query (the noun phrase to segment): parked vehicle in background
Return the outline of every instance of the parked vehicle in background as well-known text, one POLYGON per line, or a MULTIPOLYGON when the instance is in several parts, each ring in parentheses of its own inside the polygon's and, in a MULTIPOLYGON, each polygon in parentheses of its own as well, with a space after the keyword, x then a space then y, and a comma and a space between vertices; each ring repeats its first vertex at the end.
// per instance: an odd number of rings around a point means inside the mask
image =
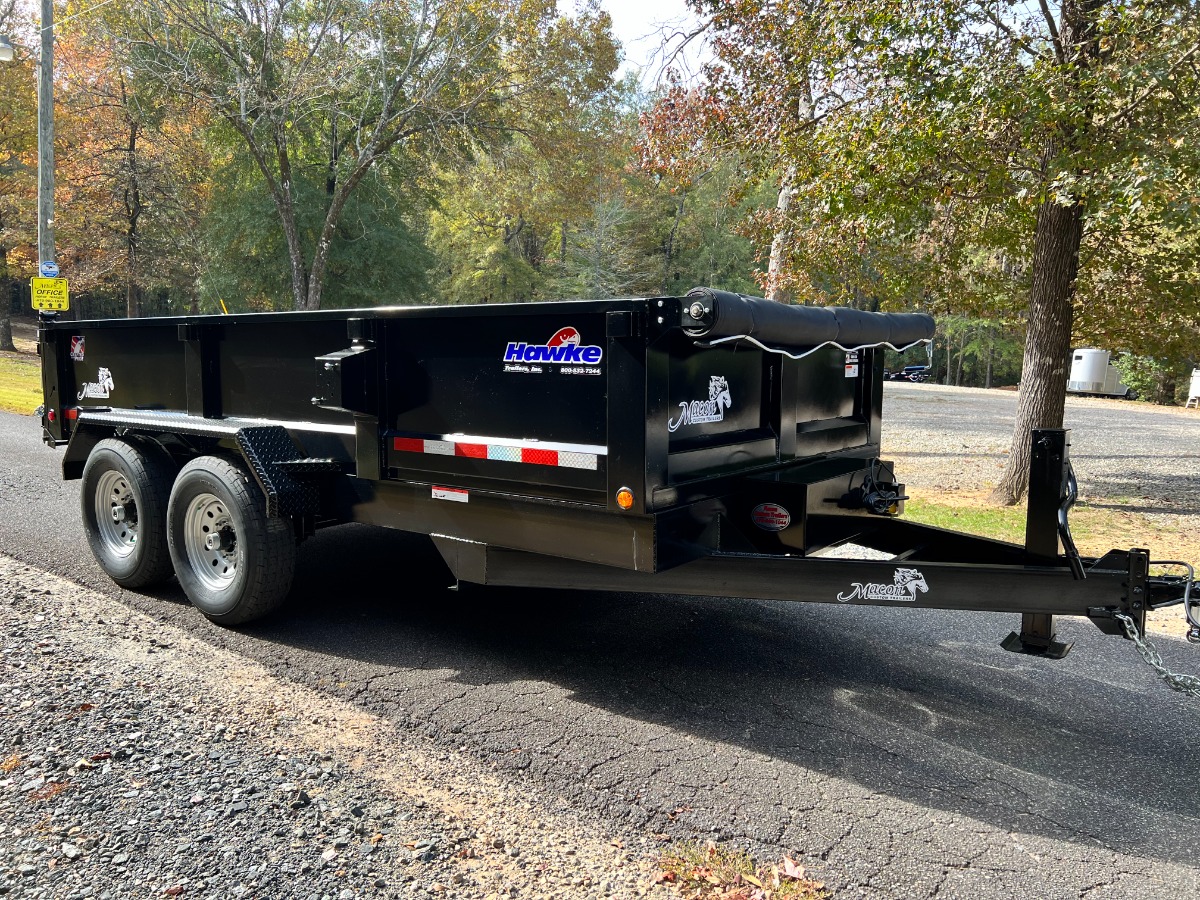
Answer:
POLYGON ((931 372, 930 366, 926 365, 910 365, 890 375, 890 380, 907 381, 914 383, 923 383, 929 380, 931 372))
POLYGON ((1120 371, 1112 364, 1110 351, 1086 348, 1081 348, 1073 352, 1067 387, 1068 394, 1110 397, 1132 400, 1137 399, 1138 394, 1120 381, 1120 371))

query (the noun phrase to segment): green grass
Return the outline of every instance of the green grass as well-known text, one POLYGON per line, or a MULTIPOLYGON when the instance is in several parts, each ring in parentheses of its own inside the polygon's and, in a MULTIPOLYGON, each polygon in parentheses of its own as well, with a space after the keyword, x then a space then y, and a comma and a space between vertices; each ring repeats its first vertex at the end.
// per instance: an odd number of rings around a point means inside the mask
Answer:
MULTIPOLYGON (((1070 512, 1072 533, 1081 553, 1088 555, 1101 555, 1110 549, 1150 545, 1158 558, 1200 559, 1200 537, 1169 520, 1119 508, 1120 501, 1105 500, 1091 504, 1079 503, 1070 512)), ((1026 513, 1025 506, 999 507, 989 505, 983 496, 963 496, 950 497, 950 504, 918 499, 906 501, 904 517, 915 522, 1015 543, 1023 545, 1026 513)))
POLYGON ((1023 505, 1011 507, 965 506, 943 504, 914 498, 905 502, 904 517, 918 523, 1023 544, 1026 512, 1023 505))
POLYGON ((0 410, 27 415, 32 413, 42 401, 40 362, 37 357, 20 354, 5 353, 0 355, 0 410))

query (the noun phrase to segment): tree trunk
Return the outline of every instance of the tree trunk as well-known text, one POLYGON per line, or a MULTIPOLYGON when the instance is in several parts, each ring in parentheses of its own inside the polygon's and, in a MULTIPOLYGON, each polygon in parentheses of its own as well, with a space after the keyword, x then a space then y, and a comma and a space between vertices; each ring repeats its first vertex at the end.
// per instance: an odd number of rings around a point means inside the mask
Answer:
POLYGON ((141 294, 138 279, 139 222, 144 206, 140 193, 137 152, 140 122, 129 114, 130 105, 125 82, 122 76, 120 82, 122 108, 126 109, 125 122, 128 132, 128 139, 125 149, 126 183, 124 189, 124 204, 126 235, 126 318, 136 318, 141 316, 140 300, 141 294))
POLYGON ((675 253, 675 243, 678 231, 684 211, 684 201, 682 196, 677 198, 676 203, 675 215, 664 248, 663 276, 661 290, 664 295, 672 293, 671 280, 671 261, 675 253))
MULTIPOLYGON (((311 266, 305 272, 307 288, 303 302, 297 301, 297 309, 320 310, 324 277, 330 250, 342 212, 351 194, 375 162, 374 151, 363 151, 360 155, 357 163, 332 197, 314 251, 311 266)), ((302 253, 298 264, 303 268, 302 253)), ((290 227, 295 228, 294 217, 290 227)), ((295 257, 293 261, 294 272, 296 263, 295 257)))
POLYGON ((141 292, 132 277, 127 280, 126 291, 126 318, 136 318, 141 316, 141 292))
POLYGON ((1035 232, 1028 330, 1023 359, 1015 427, 1007 465, 999 483, 992 494, 992 501, 1012 506, 1020 501, 1028 485, 1032 428, 1061 428, 1063 423, 1073 313, 1072 304, 1083 226, 1083 206, 1078 202, 1066 207, 1049 198, 1039 207, 1035 232))
POLYGON ((962 385, 962 378, 963 362, 965 354, 965 348, 967 335, 965 327, 963 333, 960 339, 960 343, 956 370, 955 385, 961 387, 962 385))
POLYGON ((782 302, 786 302, 787 298, 781 286, 781 282, 790 233, 786 223, 792 195, 795 170, 790 167, 781 176, 776 208, 777 222, 776 228, 772 241, 768 265, 766 292, 766 299, 782 302))
POLYGON ((7 247, 0 246, 0 351, 16 352, 11 330, 12 285, 8 275, 7 247))
POLYGON ((994 343, 989 341, 986 365, 985 385, 985 389, 990 389, 992 386, 993 362, 994 354, 994 343))
MULTIPOLYGON (((1060 204, 1049 195, 1038 209, 1035 231, 1028 327, 1024 353, 1016 419, 1009 457, 999 483, 992 494, 992 501, 1014 506, 1022 497, 1028 485, 1032 428, 1061 428, 1063 423, 1073 314, 1072 303, 1078 269, 1085 209, 1078 197, 1069 204, 1060 204)), ((1065 71, 1069 87, 1086 104, 1082 83, 1101 50, 1093 35, 1105 0, 1065 0, 1061 3, 1058 42, 1059 58, 1072 61, 1065 71)), ((1063 149, 1070 149, 1081 137, 1066 123, 1058 123, 1046 145, 1042 177, 1049 177, 1051 164, 1063 149)))

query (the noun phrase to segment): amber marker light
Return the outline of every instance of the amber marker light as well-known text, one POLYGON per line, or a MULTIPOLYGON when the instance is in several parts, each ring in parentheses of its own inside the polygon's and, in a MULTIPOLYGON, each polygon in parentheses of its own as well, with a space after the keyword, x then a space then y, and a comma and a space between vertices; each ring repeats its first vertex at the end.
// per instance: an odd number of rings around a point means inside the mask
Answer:
POLYGON ((633 507, 634 499, 634 495, 631 489, 622 486, 615 494, 617 505, 624 510, 628 510, 633 507))

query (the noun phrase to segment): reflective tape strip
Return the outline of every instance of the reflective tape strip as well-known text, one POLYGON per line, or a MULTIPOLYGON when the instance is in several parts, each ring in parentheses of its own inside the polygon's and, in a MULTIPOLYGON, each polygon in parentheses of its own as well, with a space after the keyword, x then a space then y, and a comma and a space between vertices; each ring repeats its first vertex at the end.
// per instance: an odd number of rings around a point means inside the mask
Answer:
POLYGON ((424 453, 424 440, 415 438, 404 438, 398 437, 393 439, 393 448, 398 451, 424 453))
POLYGON ((563 467, 596 470, 598 462, 595 454, 569 452, 558 452, 558 466, 563 467))
POLYGON ((521 448, 513 446, 487 445, 487 459, 511 462, 521 462, 521 448))
POLYGON ((488 458, 488 450, 487 445, 483 444, 465 443, 455 443, 456 455, 461 456, 475 458, 488 458))
POLYGON ((558 452, 554 450, 547 450, 535 448, 521 448, 521 462, 525 463, 547 465, 554 466, 558 466, 558 452))
POLYGON ((529 442, 498 438, 494 444, 490 439, 474 437, 458 441, 454 435, 447 435, 440 438, 410 437, 393 437, 392 446, 395 451, 491 460, 495 461, 582 469, 594 471, 598 469, 600 457, 607 455, 607 448, 593 445, 529 442))

